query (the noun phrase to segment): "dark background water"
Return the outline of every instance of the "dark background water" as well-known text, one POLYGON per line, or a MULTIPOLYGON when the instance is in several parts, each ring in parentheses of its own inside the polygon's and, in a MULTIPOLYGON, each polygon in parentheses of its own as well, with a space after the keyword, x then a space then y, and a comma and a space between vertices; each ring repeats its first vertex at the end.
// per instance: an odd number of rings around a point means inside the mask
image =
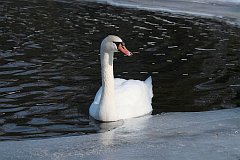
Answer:
POLYGON ((79 135, 99 132, 99 128, 89 120, 88 109, 101 83, 100 75, 99 48, 102 39, 109 34, 119 35, 125 42, 128 48, 135 54, 131 57, 126 57, 117 52, 114 64, 115 77, 144 80, 151 72, 153 77, 154 92, 153 105, 154 110, 153 114, 158 114, 163 112, 184 111, 203 111, 235 107, 240 106, 240 29, 220 21, 166 13, 145 11, 115 7, 103 4, 69 1, 62 2, 49 0, 37 1, 26 0, 22 1, 6 0, 0 2, 0 129, 0 140, 48 137, 63 135, 79 135))

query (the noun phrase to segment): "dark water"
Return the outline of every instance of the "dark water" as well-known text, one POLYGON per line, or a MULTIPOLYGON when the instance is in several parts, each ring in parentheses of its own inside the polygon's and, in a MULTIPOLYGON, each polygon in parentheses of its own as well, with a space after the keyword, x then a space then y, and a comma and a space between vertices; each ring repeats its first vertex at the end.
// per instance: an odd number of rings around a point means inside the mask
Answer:
POLYGON ((218 21, 193 17, 174 15, 165 13, 144 11, 114 7, 102 4, 82 2, 66 2, 38 0, 13 1, 6 0, 0 2, 0 115, 0 140, 48 137, 64 135, 79 135, 99 132, 99 128, 89 120, 88 109, 100 84, 99 46, 102 39, 109 34, 117 34, 124 40, 128 47, 135 55, 131 57, 125 57, 121 53, 116 54, 115 67, 115 77, 120 77, 128 79, 139 79, 144 80, 150 71, 153 77, 154 93, 153 103, 154 113, 178 111, 202 111, 236 107, 240 105, 240 29, 218 21))

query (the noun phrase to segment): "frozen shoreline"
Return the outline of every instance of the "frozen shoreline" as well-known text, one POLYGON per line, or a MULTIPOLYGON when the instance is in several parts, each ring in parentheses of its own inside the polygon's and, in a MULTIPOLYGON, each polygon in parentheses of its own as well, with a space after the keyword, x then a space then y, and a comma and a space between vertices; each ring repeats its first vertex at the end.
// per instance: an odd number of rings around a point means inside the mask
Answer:
MULTIPOLYGON (((96 159, 159 159, 167 160, 182 159, 197 159, 239 160, 240 156, 240 108, 204 112, 168 113, 160 115, 142 117, 125 121, 122 126, 108 132, 83 136, 53 138, 38 140, 10 141, 0 142, 0 153, 2 159, 26 160, 30 159, 41 160, 50 159, 54 160, 59 159, 59 160, 96 159)), ((106 123, 102 125, 110 125, 106 123)))
POLYGON ((184 14, 197 16, 210 18, 214 18, 222 20, 228 23, 240 26, 240 0, 232 0, 228 1, 224 0, 213 0, 215 1, 207 0, 171 0, 167 1, 165 0, 149 0, 151 1, 145 0, 84 0, 87 1, 102 3, 106 3, 112 5, 123 7, 133 8, 140 9, 155 11, 161 11, 180 14, 184 14))

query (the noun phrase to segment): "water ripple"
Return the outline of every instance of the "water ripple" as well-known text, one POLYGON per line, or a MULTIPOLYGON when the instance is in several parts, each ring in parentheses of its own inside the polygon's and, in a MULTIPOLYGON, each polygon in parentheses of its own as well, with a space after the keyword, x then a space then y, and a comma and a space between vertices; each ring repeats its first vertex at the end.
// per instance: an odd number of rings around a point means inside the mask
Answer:
POLYGON ((115 76, 128 79, 146 79, 149 73, 153 75, 154 92, 153 105, 154 113, 174 111, 200 111, 216 109, 216 105, 222 108, 235 107, 240 105, 239 99, 240 69, 239 52, 240 44, 239 40, 240 34, 239 29, 214 20, 172 14, 160 12, 153 12, 114 7, 104 4, 86 2, 70 1, 63 2, 59 1, 20 1, 6 0, 1 4, 0 15, 0 103, 0 140, 57 136, 69 134, 78 135, 98 132, 99 128, 89 121, 88 109, 101 83, 100 74, 99 47, 101 40, 108 34, 116 34, 121 36, 129 49, 135 54, 131 57, 126 57, 119 53, 115 54, 114 70, 115 76))

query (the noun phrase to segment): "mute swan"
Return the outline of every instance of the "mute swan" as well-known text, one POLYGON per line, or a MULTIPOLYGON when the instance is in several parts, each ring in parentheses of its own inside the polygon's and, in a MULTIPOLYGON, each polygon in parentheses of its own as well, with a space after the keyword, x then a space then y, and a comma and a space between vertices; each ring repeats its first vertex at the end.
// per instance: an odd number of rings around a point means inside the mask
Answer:
POLYGON ((113 62, 114 52, 121 51, 126 55, 131 56, 132 54, 125 46, 124 42, 117 36, 109 35, 102 41, 100 51, 101 66, 102 86, 97 92, 94 100, 89 109, 90 116, 97 120, 107 122, 120 120, 129 118, 142 116, 148 114, 152 112, 152 104, 151 106, 153 94, 152 89, 152 81, 151 77, 150 77, 144 81, 136 80, 128 80, 117 78, 114 79, 113 70, 113 62))

